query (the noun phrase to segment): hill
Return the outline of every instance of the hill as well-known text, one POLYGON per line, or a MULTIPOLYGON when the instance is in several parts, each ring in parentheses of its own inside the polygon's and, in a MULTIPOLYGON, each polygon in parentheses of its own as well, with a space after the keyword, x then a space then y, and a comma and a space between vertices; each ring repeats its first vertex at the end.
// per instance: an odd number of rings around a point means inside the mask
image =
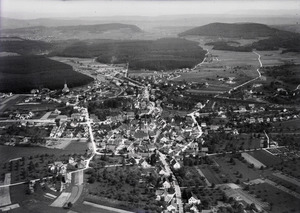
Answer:
POLYGON ((0 91, 4 92, 25 93, 30 92, 31 89, 36 88, 40 88, 59 89, 63 87, 65 81, 67 82, 69 87, 81 86, 88 83, 93 81, 93 79, 80 73, 73 71, 72 67, 66 64, 51 60, 45 57, 41 56, 8 56, 6 57, 0 57, 0 91))
POLYGON ((129 62, 129 68, 137 70, 141 69, 158 70, 169 70, 181 68, 191 68, 202 61, 206 52, 199 46, 197 42, 190 41, 178 38, 164 38, 164 39, 140 41, 142 40, 129 40, 125 41, 115 40, 100 40, 75 42, 60 50, 53 51, 50 55, 73 57, 97 57, 97 61, 104 63, 125 63, 129 62))
POLYGON ((53 49, 53 44, 41 41, 28 40, 17 37, 0 37, 0 42, 1 52, 10 52, 17 53, 23 55, 42 54, 48 53, 48 52, 52 47, 53 49))
POLYGON ((266 26, 268 25, 253 23, 212 23, 210 24, 194 28, 191 29, 186 31, 179 34, 179 36, 188 36, 192 35, 205 36, 229 37, 230 38, 248 38, 267 37, 271 36, 277 33, 281 33, 282 31, 266 26))
POLYGON ((144 32, 140 28, 134 25, 115 23, 111 23, 107 24, 87 25, 65 26, 52 27, 38 26, 21 28, 13 29, 6 29, 2 30, 2 36, 12 37, 15 36, 21 37, 27 39, 44 40, 48 41, 57 40, 78 39, 82 40, 89 39, 95 39, 103 37, 111 38, 115 38, 129 37, 139 33, 144 32))
POLYGON ((230 42, 219 41, 207 43, 207 45, 213 45, 213 49, 220 50, 224 50, 242 52, 248 52, 254 49, 261 50, 277 50, 281 48, 285 48, 281 53, 290 52, 300 52, 300 34, 292 32, 275 29, 263 24, 251 23, 236 23, 232 24, 222 23, 214 23, 191 29, 179 34, 180 37, 189 36, 205 36, 229 38, 253 39, 255 38, 260 40, 249 45, 244 46, 240 45, 239 46, 230 44, 230 42))

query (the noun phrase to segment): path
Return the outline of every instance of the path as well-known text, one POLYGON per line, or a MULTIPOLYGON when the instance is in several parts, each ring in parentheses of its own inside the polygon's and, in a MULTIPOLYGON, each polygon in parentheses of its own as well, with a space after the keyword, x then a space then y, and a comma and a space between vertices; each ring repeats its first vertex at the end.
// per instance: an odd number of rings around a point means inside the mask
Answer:
POLYGON ((11 182, 11 173, 7 173, 6 172, 4 181, 3 185, 5 186, 6 184, 6 187, 1 187, 0 190, 0 206, 4 206, 12 204, 11 203, 10 193, 9 186, 11 182))
POLYGON ((278 177, 291 183, 299 187, 300 187, 300 183, 299 179, 293 178, 295 177, 290 177, 278 172, 277 173, 273 173, 273 175, 278 177))
POLYGON ((230 93, 235 90, 241 87, 254 81, 260 78, 261 76, 261 72, 259 70, 263 65, 260 58, 261 58, 261 55, 254 51, 252 52, 257 55, 258 55, 259 66, 260 64, 259 68, 257 68, 258 77, 256 77, 250 80, 235 87, 229 90, 228 93, 230 93))
POLYGON ((196 169, 201 176, 205 178, 204 180, 205 180, 207 186, 210 187, 211 187, 211 184, 206 177, 202 171, 198 168, 196 169))
POLYGON ((98 208, 107 210, 120 213, 134 213, 129 211, 124 210, 111 207, 105 206, 98 204, 93 203, 86 201, 84 201, 83 204, 98 208))

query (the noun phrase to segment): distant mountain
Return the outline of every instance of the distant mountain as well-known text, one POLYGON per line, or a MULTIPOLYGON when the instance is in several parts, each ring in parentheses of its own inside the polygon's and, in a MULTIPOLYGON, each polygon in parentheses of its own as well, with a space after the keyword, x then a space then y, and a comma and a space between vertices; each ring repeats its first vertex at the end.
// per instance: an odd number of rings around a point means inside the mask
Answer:
POLYGON ((225 23, 212 23, 210 24, 194 28, 191 29, 186 31, 179 34, 179 36, 190 36, 194 35, 203 36, 215 36, 219 37, 240 38, 248 38, 267 37, 271 36, 275 34, 281 33, 282 31, 275 29, 263 24, 253 23, 231 23, 233 24, 225 23))
POLYGON ((135 34, 143 32, 140 28, 134 25, 115 23, 111 23, 107 24, 88 25, 66 26, 50 27, 38 26, 21 28, 11 29, 5 29, 1 31, 2 36, 13 37, 17 36, 26 39, 40 40, 44 40, 48 41, 55 40, 80 39, 78 40, 92 39, 96 39, 105 37, 110 38, 114 38, 116 39, 123 36, 132 36, 135 34))

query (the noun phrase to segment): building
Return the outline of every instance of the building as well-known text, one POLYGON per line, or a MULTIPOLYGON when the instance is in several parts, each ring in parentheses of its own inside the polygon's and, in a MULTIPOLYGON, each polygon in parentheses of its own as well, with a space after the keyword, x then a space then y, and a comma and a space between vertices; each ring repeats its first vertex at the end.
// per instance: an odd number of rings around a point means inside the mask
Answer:
POLYGON ((70 91, 68 87, 66 82, 65 81, 64 88, 62 90, 63 93, 68 93, 70 91))

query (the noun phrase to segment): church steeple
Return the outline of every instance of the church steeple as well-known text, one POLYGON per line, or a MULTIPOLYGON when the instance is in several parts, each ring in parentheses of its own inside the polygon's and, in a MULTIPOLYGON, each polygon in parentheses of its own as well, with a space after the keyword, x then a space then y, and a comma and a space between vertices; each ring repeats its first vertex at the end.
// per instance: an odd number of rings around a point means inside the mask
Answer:
POLYGON ((63 93, 65 93, 69 92, 69 89, 65 80, 64 87, 62 90, 63 93))

